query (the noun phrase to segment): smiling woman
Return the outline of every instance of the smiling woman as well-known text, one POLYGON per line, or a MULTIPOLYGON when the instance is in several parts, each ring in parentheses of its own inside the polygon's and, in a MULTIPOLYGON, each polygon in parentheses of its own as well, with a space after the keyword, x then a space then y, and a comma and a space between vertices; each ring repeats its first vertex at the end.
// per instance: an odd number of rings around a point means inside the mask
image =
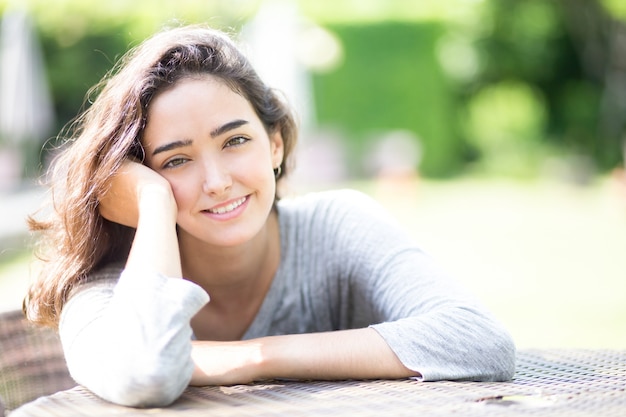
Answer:
POLYGON ((51 172, 53 192, 52 218, 31 221, 32 229, 42 231, 42 244, 49 250, 46 264, 24 303, 31 321, 58 327, 69 370, 76 381, 109 401, 132 406, 158 406, 172 403, 189 384, 233 384, 273 378, 320 379, 391 378, 505 380, 513 375, 516 351, 508 333, 482 305, 446 277, 375 201, 355 191, 331 191, 288 200, 278 199, 277 184, 289 171, 289 159, 298 134, 291 110, 278 93, 265 85, 232 41, 221 32, 192 25, 158 33, 130 52, 103 85, 100 95, 77 123, 74 137, 51 172))
MULTIPOLYGON (((264 226, 273 204, 276 188, 273 169, 281 165, 283 157, 283 140, 279 132, 268 133, 248 100, 211 75, 180 80, 175 86, 155 96, 148 110, 146 127, 141 141, 146 154, 145 165, 168 180, 178 207, 179 242, 185 254, 195 254, 195 239, 214 246, 239 246, 246 242, 262 248, 277 242, 267 241, 267 233, 259 233, 264 226)), ((255 252, 258 257, 264 254, 255 252)))

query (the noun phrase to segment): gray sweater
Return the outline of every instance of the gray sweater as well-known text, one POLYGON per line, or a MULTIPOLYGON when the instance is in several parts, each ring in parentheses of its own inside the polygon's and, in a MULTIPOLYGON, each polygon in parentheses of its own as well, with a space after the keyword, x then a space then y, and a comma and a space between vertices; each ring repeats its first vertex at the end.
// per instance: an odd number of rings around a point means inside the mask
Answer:
MULTIPOLYGON (((267 295, 256 317, 244 335, 245 339, 271 335, 318 332, 371 326, 380 334, 406 367, 420 373, 423 381, 447 379, 460 380, 495 381, 511 379, 515 365, 515 348, 511 337, 483 306, 451 280, 411 240, 378 204, 361 193, 345 190, 312 194, 278 203, 281 244, 281 262, 267 295)), ((94 274, 72 294, 62 313, 59 330, 69 369, 75 380, 109 401, 131 406, 161 406, 173 402, 188 385, 194 367, 190 357, 192 334, 190 319, 210 299, 205 291, 194 283, 139 271, 111 267, 94 274)))

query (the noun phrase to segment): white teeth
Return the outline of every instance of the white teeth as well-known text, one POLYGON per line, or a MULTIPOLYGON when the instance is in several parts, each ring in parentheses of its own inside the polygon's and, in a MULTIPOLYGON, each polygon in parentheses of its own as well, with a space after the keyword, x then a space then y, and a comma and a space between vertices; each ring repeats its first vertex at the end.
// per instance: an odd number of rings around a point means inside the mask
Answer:
POLYGON ((231 211, 238 207, 245 202, 246 198, 244 197, 231 203, 225 206, 220 207, 215 209, 209 209, 208 212, 215 214, 223 214, 231 211))

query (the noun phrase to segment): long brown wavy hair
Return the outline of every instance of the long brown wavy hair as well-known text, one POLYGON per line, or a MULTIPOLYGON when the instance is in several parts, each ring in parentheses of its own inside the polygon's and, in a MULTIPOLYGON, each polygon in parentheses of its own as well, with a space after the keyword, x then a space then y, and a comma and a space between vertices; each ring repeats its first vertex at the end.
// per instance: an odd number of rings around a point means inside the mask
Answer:
POLYGON ((133 157, 143 161, 144 155, 140 140, 145 126, 148 105, 156 94, 175 85, 179 80, 199 74, 211 74, 249 101, 269 133, 280 131, 284 142, 284 156, 279 177, 287 175, 290 167, 290 155, 297 138, 297 126, 291 109, 280 94, 263 83, 248 60, 232 40, 224 32, 195 25, 163 30, 124 55, 105 78, 91 89, 88 96, 98 95, 93 104, 69 126, 69 140, 52 165, 49 173, 51 205, 48 218, 41 220, 29 217, 30 230, 39 232, 38 255, 45 263, 40 274, 30 287, 23 305, 26 316, 33 322, 54 327, 58 325, 60 313, 72 289, 93 271, 107 264, 126 261, 134 235, 134 229, 103 219, 98 210, 98 196, 103 195, 111 178, 126 158, 133 157))

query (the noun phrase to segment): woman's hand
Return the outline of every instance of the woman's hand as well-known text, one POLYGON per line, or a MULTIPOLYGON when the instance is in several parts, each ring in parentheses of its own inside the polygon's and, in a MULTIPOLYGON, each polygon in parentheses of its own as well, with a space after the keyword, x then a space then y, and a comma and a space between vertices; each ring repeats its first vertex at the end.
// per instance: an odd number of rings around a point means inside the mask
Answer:
POLYGON ((137 229, 126 265, 126 269, 149 270, 171 277, 182 277, 180 258, 176 227, 177 205, 169 182, 153 170, 139 163, 127 160, 112 178, 110 186, 106 193, 100 198, 100 212, 103 217, 114 222, 137 229))
POLYGON ((175 220, 176 210, 176 204, 169 184, 167 180, 151 169, 137 162, 127 160, 112 178, 109 189, 99 200, 99 209, 102 216, 111 221, 130 227, 137 228, 142 202, 147 205, 147 200, 153 201, 158 198, 166 206, 161 206, 169 211, 169 215, 173 214, 175 220))
POLYGON ((192 358, 196 365, 190 384, 199 386, 208 385, 229 385, 249 383, 261 379, 257 372, 262 359, 261 352, 262 348, 261 344, 254 341, 235 341, 231 342, 215 341, 192 341, 192 358))

